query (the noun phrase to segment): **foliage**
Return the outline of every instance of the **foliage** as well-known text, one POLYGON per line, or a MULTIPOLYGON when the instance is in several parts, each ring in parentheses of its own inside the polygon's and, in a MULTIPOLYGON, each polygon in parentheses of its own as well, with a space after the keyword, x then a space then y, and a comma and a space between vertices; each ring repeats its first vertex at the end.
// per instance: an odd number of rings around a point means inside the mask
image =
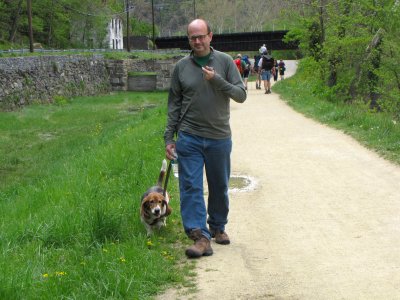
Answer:
POLYGON ((152 51, 134 51, 134 50, 130 52, 105 52, 104 56, 109 59, 137 59, 160 60, 185 56, 188 52, 178 50, 164 51, 160 50, 152 51))
POLYGON ((288 40, 299 39, 303 54, 312 58, 313 66, 318 65, 313 73, 320 81, 319 89, 325 93, 330 101, 339 102, 356 102, 360 100, 367 104, 373 110, 390 112, 398 119, 400 115, 400 65, 396 63, 400 57, 400 42, 397 37, 400 36, 400 5, 398 1, 382 0, 372 2, 367 0, 353 0, 331 1, 319 0, 321 1, 309 1, 304 15, 297 14, 300 26, 292 30, 287 36, 288 40))
MULTIPOLYGON (((32 1, 32 22, 34 37, 34 41, 50 48, 86 48, 102 47, 106 32, 106 27, 109 20, 115 13, 122 11, 122 2, 115 0, 110 1, 96 0, 42 0, 40 1, 32 1)), ((26 1, 19 0, 13 1, 8 1, 2 0, 0 6, 4 9, 0 9, 0 40, 7 41, 20 46, 26 46, 28 42, 27 34, 28 30, 28 23, 26 15, 26 1)))
MULTIPOLYGON (((152 37, 152 24, 144 21, 141 21, 135 18, 134 18, 130 21, 131 25, 131 34, 134 36, 143 36, 152 37)), ((155 30, 155 35, 158 35, 158 27, 156 27, 155 30)))
MULTIPOLYGON (((208 20, 214 33, 266 30, 291 28, 286 41, 300 40, 301 54, 296 52, 295 57, 310 56, 317 64, 314 73, 321 81, 319 88, 332 102, 355 102, 362 100, 374 110, 391 112, 399 119, 400 67, 399 63, 400 43, 398 39, 400 29, 400 1, 388 0, 306 0, 302 1, 274 0, 265 3, 255 0, 231 0, 213 1, 198 0, 195 7, 193 1, 172 1, 156 0, 151 2, 146 0, 129 1, 132 5, 130 12, 132 34, 152 36, 153 24, 156 35, 186 35, 186 25, 193 17, 203 17, 208 20)), ((106 22, 113 16, 118 16, 126 22, 123 2, 116 0, 44 0, 33 2, 33 24, 35 41, 40 42, 43 46, 60 48, 69 47, 103 47, 106 22)), ((26 1, 19 0, 11 1, 1 0, 0 5, 0 47, 9 47, 10 41, 19 44, 27 44, 26 1)))
MULTIPOLYGON (((154 24, 155 36, 168 36, 185 35, 188 23, 197 16, 208 20, 214 33, 244 32, 255 31, 289 29, 298 21, 287 12, 297 11, 302 5, 295 2, 272 0, 266 5, 260 0, 199 0, 195 1, 189 0, 178 1, 160 0, 129 0, 131 7, 129 11, 131 35, 141 35, 152 37, 154 24)), ((121 18, 126 29, 126 9, 123 0, 42 0, 32 2, 34 41, 41 44, 44 48, 98 48, 104 46, 104 39, 107 23, 113 17, 121 18)), ((10 42, 17 48, 26 47, 28 43, 28 26, 25 0, 0 0, 0 41, 10 42)))

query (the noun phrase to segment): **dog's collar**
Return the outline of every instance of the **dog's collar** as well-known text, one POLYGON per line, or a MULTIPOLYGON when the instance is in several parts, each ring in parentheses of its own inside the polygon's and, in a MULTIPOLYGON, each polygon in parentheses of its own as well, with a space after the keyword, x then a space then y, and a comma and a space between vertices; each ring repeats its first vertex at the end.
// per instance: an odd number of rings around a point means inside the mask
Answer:
POLYGON ((151 226, 156 224, 161 218, 165 216, 165 213, 164 215, 160 215, 160 216, 154 219, 152 223, 150 223, 151 226))

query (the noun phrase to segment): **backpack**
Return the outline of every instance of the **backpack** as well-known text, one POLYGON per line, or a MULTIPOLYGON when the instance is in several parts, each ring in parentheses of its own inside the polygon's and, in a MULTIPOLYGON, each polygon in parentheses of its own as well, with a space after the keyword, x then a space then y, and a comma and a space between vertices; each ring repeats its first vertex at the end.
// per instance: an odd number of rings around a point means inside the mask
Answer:
POLYGON ((250 70, 251 64, 251 63, 246 55, 245 57, 244 55, 243 60, 245 63, 245 70, 250 70))
POLYGON ((270 71, 274 66, 274 61, 273 57, 268 54, 262 56, 262 64, 261 68, 264 70, 270 71))
POLYGON ((241 59, 239 58, 235 59, 234 61, 238 69, 240 74, 243 74, 243 70, 241 64, 241 59))

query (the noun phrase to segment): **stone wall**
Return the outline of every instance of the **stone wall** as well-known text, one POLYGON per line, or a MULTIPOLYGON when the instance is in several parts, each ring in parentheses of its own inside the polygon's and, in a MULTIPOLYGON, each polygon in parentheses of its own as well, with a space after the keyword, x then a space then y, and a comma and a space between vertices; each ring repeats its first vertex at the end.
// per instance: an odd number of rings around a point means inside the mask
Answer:
POLYGON ((62 96, 67 97, 81 95, 93 95, 104 92, 111 91, 111 87, 106 67, 106 62, 102 56, 96 55, 90 56, 75 55, 71 56, 45 56, 10 58, 0 58, 0 107, 10 109, 32 103, 42 103, 51 102, 55 96, 62 96))
POLYGON ((106 59, 101 55, 86 56, 82 55, 71 55, 69 56, 45 56, 10 58, 0 58, 0 110, 11 110, 32 103, 48 103, 53 101, 56 96, 69 97, 83 95, 95 95, 117 90, 127 91, 128 85, 128 72, 133 71, 153 72, 157 72, 157 79, 156 90, 167 90, 169 86, 173 67, 180 57, 164 60, 138 60, 134 59, 120 60, 112 60, 106 59))
POLYGON ((107 68, 109 72, 111 85, 113 90, 121 90, 125 91, 128 90, 128 73, 132 71, 135 72, 157 72, 157 79, 156 90, 167 90, 170 84, 173 68, 177 61, 183 56, 178 56, 173 58, 164 60, 157 60, 153 59, 145 60, 136 60, 132 59, 122 60, 109 60, 107 64, 107 68))

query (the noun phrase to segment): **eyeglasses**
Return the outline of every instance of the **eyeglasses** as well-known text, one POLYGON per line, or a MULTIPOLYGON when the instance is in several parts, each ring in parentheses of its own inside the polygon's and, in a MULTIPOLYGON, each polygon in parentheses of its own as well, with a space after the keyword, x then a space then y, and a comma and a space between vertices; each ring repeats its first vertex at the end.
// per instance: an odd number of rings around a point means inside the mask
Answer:
POLYGON ((209 33, 202 35, 194 35, 190 37, 188 37, 189 41, 192 41, 193 42, 197 40, 198 39, 199 41, 203 41, 209 33))

